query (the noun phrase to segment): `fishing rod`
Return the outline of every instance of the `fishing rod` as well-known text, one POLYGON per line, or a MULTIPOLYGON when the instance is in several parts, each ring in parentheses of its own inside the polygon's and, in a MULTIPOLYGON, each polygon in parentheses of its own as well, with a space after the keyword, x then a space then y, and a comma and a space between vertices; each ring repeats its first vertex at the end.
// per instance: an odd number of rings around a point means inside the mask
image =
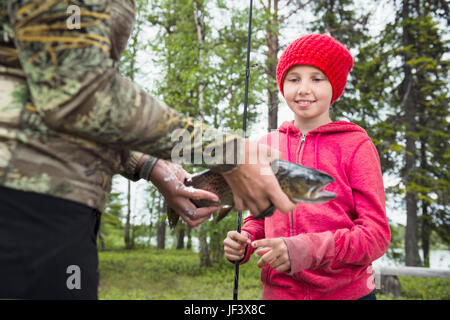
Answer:
MULTIPOLYGON (((250 63, 251 41, 252 19, 253 4, 253 0, 250 0, 249 17, 248 32, 247 55, 246 67, 245 88, 244 108, 243 121, 243 138, 246 138, 247 122, 248 97, 248 93, 250 72, 250 63)), ((235 261, 234 268, 234 279, 233 300, 238 300, 238 293, 239 271, 239 261, 235 261)), ((238 211, 237 222, 237 232, 241 234, 242 215, 242 211, 238 211)))

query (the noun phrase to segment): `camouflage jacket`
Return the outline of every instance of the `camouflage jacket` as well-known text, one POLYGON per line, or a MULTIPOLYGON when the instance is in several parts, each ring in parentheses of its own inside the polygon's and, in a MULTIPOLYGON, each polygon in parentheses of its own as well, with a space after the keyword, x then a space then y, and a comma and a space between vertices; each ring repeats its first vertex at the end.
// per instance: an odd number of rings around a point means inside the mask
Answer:
MULTIPOLYGON (((49 195, 78 202, 102 210, 111 187, 112 175, 119 173, 130 179, 137 180, 136 165, 144 154, 152 155, 148 160, 154 164, 157 158, 170 159, 172 151, 177 142, 171 135, 177 128, 188 132, 192 147, 189 152, 195 154, 203 152, 220 133, 193 122, 191 118, 181 116, 118 72, 118 61, 131 33, 135 15, 135 0, 81 0, 77 1, 55 0, 0 0, 0 186, 49 195), (79 25, 68 25, 73 12, 79 12, 79 25), (211 130, 209 135, 198 141, 193 138, 206 129, 211 130), (68 6, 76 2, 75 11, 68 12, 68 6)), ((231 168, 209 160, 208 165, 202 159, 201 166, 224 171, 231 168)), ((222 146, 241 139, 232 135, 222 135, 222 146)))

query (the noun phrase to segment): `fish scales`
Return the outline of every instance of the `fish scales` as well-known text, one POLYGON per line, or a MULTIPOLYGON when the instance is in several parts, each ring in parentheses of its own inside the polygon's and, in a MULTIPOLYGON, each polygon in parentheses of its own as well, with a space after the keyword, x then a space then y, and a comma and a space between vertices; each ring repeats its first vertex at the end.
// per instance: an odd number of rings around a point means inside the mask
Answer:
MULTIPOLYGON (((297 164, 281 160, 276 160, 271 163, 272 169, 279 183, 281 188, 291 201, 295 203, 323 203, 331 200, 335 198, 336 194, 322 189, 334 181, 333 177, 322 171, 314 169, 297 164)), ((198 208, 212 206, 217 206, 221 207, 217 215, 216 222, 224 218, 234 207, 234 200, 232 191, 226 181, 221 174, 213 172, 208 169, 193 176, 184 182, 186 186, 209 191, 215 194, 220 198, 220 202, 215 202, 207 200, 191 200, 198 208)), ((179 219, 179 215, 172 209, 168 208, 169 225, 173 228, 177 223, 179 219)), ((254 218, 263 218, 267 216, 271 216, 275 210, 267 212, 265 216, 255 215, 254 213, 254 218)))

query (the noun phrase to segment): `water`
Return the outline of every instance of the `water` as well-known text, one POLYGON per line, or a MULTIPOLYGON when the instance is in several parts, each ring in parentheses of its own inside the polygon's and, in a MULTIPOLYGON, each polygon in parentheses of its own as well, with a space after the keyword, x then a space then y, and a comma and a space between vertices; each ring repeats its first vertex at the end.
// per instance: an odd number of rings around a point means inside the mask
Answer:
MULTIPOLYGON (((430 268, 446 270, 450 270, 450 250, 430 250, 430 268)), ((399 264, 394 261, 390 259, 385 255, 373 262, 373 266, 394 266, 398 265, 401 266, 405 264, 399 264)), ((393 249, 397 252, 404 252, 403 247, 398 249, 393 249)), ((420 250, 420 255, 423 262, 423 255, 420 250)))

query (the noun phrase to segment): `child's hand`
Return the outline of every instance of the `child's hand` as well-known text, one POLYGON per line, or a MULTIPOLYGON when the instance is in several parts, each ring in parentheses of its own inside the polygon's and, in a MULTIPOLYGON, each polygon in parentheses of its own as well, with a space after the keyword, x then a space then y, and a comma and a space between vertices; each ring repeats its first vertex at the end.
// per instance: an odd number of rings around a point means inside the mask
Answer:
POLYGON ((256 252, 261 257, 257 264, 259 268, 262 268, 264 265, 269 264, 269 266, 279 272, 290 271, 291 265, 287 246, 283 239, 279 238, 273 238, 271 239, 264 239, 255 241, 251 244, 255 248, 260 247, 264 247, 256 252))
POLYGON ((224 241, 224 249, 226 258, 231 261, 238 261, 243 259, 244 257, 245 250, 248 244, 252 243, 251 242, 250 238, 247 232, 243 231, 240 234, 236 231, 229 231, 224 241))

